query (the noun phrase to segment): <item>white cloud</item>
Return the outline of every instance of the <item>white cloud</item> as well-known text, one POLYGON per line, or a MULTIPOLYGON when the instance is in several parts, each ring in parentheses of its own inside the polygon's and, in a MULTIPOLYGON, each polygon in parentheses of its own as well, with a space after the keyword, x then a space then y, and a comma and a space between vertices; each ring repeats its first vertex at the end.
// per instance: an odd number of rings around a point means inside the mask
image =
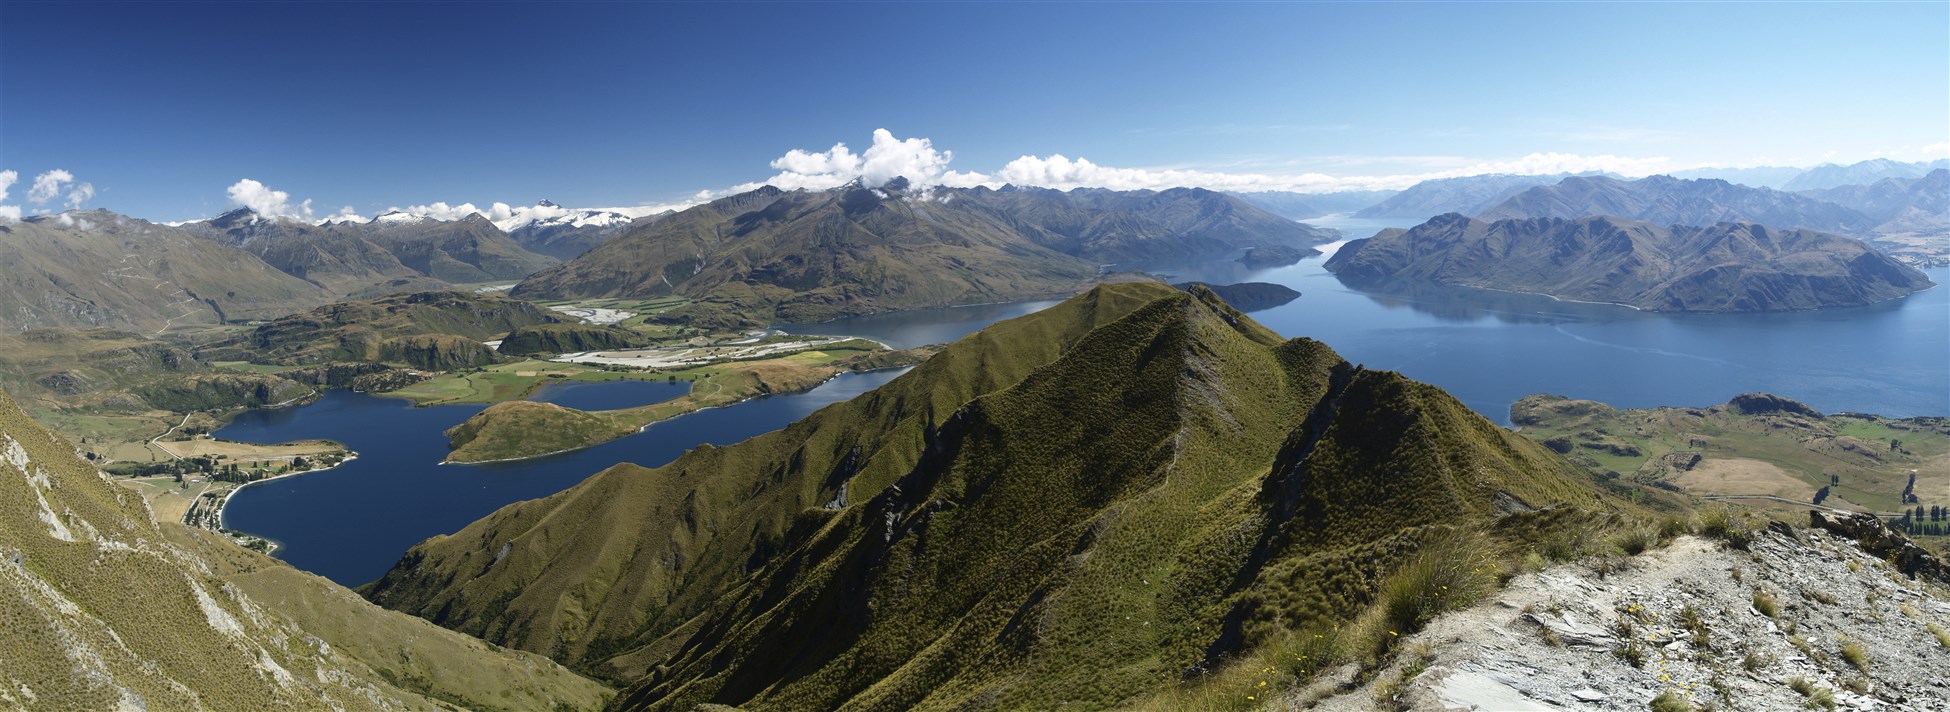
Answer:
POLYGON ((0 200, 5 200, 12 185, 16 183, 18 179, 18 173, 13 170, 0 171, 0 200))
POLYGON ((250 209, 261 217, 281 217, 310 220, 312 213, 311 200, 307 199, 295 205, 291 203, 290 196, 287 192, 273 189, 254 179, 244 178, 229 187, 226 192, 233 204, 250 209))
MULTIPOLYGON (((1128 190, 1194 187, 1232 191, 1329 192, 1343 190, 1401 189, 1423 180, 1493 173, 1548 174, 1600 171, 1639 176, 1683 168, 1662 157, 1648 158, 1544 152, 1513 158, 1487 160, 1450 156, 1362 157, 1362 163, 1408 163, 1424 170, 1404 174, 1369 176, 1337 176, 1315 171, 1292 173, 1237 172, 1178 167, 1164 168, 1113 167, 1059 154, 1019 157, 992 173, 951 171, 952 151, 936 149, 928 138, 896 139, 891 132, 880 128, 873 134, 873 146, 856 155, 843 142, 821 152, 793 149, 770 164, 780 172, 767 180, 699 194, 702 200, 748 190, 767 184, 784 189, 829 189, 858 179, 866 187, 877 187, 900 175, 919 186, 961 187, 1010 184, 1060 189, 1093 188, 1128 190)), ((1332 157, 1326 163, 1353 163, 1348 157, 1332 157)))
POLYGON ((897 177, 904 177, 917 186, 937 186, 966 187, 988 183, 988 175, 953 171, 947 168, 953 157, 952 151, 936 150, 928 138, 898 139, 887 129, 875 129, 871 146, 860 154, 855 154, 842 142, 825 151, 816 153, 795 148, 772 162, 771 167, 782 172, 765 181, 732 188, 732 192, 768 184, 787 190, 804 189, 816 190, 834 188, 858 179, 865 187, 876 188, 897 177))
POLYGON ((64 185, 73 181, 73 175, 68 171, 61 169, 54 169, 37 175, 27 194, 27 201, 35 205, 43 204, 57 197, 61 192, 64 185))
POLYGON ((71 209, 79 209, 95 195, 95 190, 91 183, 83 182, 75 185, 74 189, 70 191, 65 201, 66 205, 71 209))
POLYGON ((429 217, 440 220, 458 220, 473 214, 484 212, 470 203, 463 203, 459 205, 450 205, 445 202, 437 202, 426 205, 416 205, 403 208, 393 207, 386 212, 398 211, 422 217, 429 217))
POLYGON ((334 221, 355 222, 365 222, 368 220, 359 214, 354 207, 349 206, 343 206, 337 214, 331 215, 323 219, 324 222, 334 221))
POLYGON ((19 221, 22 215, 20 206, 10 205, 0 205, 0 220, 13 221, 19 221))

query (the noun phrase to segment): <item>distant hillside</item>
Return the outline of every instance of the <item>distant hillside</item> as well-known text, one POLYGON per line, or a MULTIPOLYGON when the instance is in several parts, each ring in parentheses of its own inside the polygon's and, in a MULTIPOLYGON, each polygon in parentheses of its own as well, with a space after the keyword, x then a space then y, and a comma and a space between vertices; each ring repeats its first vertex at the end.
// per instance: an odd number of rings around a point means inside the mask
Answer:
POLYGON ((152 333, 174 326, 203 325, 274 317, 327 301, 325 290, 279 271, 252 254, 198 238, 185 231, 98 209, 0 222, 0 326, 0 330, 13 331, 43 327, 106 327, 152 333))
POLYGON ((1327 269, 1348 280, 1408 279, 1449 285, 1544 294, 1572 300, 1618 303, 1655 311, 1775 311, 1863 305, 1898 297, 1933 286, 1926 276, 1852 239, 1814 231, 1773 229, 1750 223, 1724 223, 1703 227, 1670 226, 1606 217, 1481 220, 1453 214, 1441 216, 1409 230, 1389 232, 1347 244, 1325 263, 1327 269))
POLYGON ((1475 214, 1487 209, 1518 193, 1535 186, 1553 184, 1570 174, 1533 175, 1489 174, 1483 175, 1422 181, 1378 203, 1354 213, 1355 218, 1407 218, 1424 219, 1447 213, 1475 214))
POLYGON ((1803 195, 1854 209, 1868 216, 1876 225, 1872 232, 1879 235, 1915 234, 1922 235, 1937 235, 1950 233, 1950 169, 1939 168, 1917 179, 1886 178, 1867 185, 1848 185, 1825 189, 1803 191, 1803 195))
POLYGON ((347 294, 396 279, 425 278, 424 274, 407 267, 389 250, 373 242, 360 229, 340 229, 333 225, 319 226, 297 220, 260 217, 248 209, 238 209, 209 220, 187 223, 182 226, 187 231, 257 255, 278 269, 319 286, 336 296, 347 294))
POLYGON ((1298 220, 1338 214, 1350 214, 1375 205, 1399 193, 1391 190, 1375 190, 1371 191, 1343 191, 1327 193, 1303 193, 1282 191, 1234 192, 1228 194, 1280 216, 1298 220))
POLYGON ((1868 233, 1879 222, 1855 210, 1794 193, 1737 185, 1714 179, 1683 180, 1661 175, 1630 181, 1600 176, 1566 178, 1555 184, 1530 188, 1477 215, 1488 220, 1516 218, 1576 218, 1590 216, 1609 216, 1668 225, 1706 226, 1722 222, 1754 222, 1777 228, 1797 228, 1857 235, 1868 233))
POLYGON ((337 297, 358 294, 403 279, 422 289, 441 283, 461 283, 519 279, 558 262, 553 258, 529 252, 485 218, 477 215, 447 222, 394 211, 364 223, 333 222, 317 225, 292 219, 261 217, 246 208, 235 210, 213 219, 183 224, 184 230, 258 255, 278 269, 321 286, 337 297))
POLYGON ((1137 191, 933 188, 917 192, 898 180, 883 187, 785 192, 769 187, 715 201, 636 228, 570 262, 535 275, 515 288, 516 297, 542 299, 682 295, 702 302, 673 312, 669 318, 731 317, 749 323, 808 321, 892 309, 1003 301, 1070 293, 1097 273, 1101 264, 1199 255, 1262 245, 1304 245, 1331 240, 1333 234, 1283 219, 1223 194, 1201 190, 1137 191))
POLYGON ((0 708, 49 710, 304 709, 592 709, 605 703, 611 692, 536 655, 505 650, 366 603, 334 584, 233 544, 221 536, 155 519, 140 495, 111 483, 75 455, 75 446, 34 425, 5 394, 0 394, 0 616, 0 708))
POLYGON ((1792 191, 1816 190, 1851 185, 1866 185, 1890 178, 1912 180, 1923 176, 1933 170, 1950 168, 1950 159, 1941 159, 1933 161, 1909 163, 1878 158, 1847 165, 1824 164, 1808 170, 1783 185, 1782 189, 1792 191))
POLYGON ((443 291, 393 295, 376 299, 334 303, 274 320, 245 333, 236 342, 210 345, 198 352, 200 357, 285 365, 311 365, 334 362, 402 362, 430 371, 493 362, 493 351, 480 342, 498 337, 519 327, 564 322, 563 318, 530 303, 492 294, 443 291))
POLYGON ((1717 179, 1748 186, 1781 189, 1791 180, 1805 172, 1806 168, 1765 166, 1748 168, 1702 168, 1670 172, 1673 177, 1683 179, 1717 179))
MULTIPOLYGON (((1603 526, 1618 510, 1557 456, 1484 420, 1436 388, 1348 364, 1319 342, 1280 339, 1199 287, 1185 293, 1155 283, 1106 284, 1049 309, 972 334, 883 387, 772 433, 728 447, 700 447, 656 471, 622 464, 549 498, 511 505, 453 535, 422 542, 365 593, 376 602, 629 683, 619 708, 665 710, 715 703, 749 709, 1112 708, 1131 705, 1296 631, 1371 630, 1346 636, 1347 650, 1386 652, 1391 636, 1420 622, 1353 624, 1383 584, 1425 549, 1474 531, 1472 556, 1492 556, 1512 545, 1501 536, 1603 526)), ((1469 600, 1461 578, 1452 600, 1469 600)))

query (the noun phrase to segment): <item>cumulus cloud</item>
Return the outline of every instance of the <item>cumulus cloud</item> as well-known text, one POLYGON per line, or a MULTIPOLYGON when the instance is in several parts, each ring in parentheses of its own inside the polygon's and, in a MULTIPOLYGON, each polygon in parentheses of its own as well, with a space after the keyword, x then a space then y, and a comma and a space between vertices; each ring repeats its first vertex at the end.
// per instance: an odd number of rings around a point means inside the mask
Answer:
POLYGON ((71 209, 79 209, 95 195, 95 190, 91 183, 80 182, 72 189, 65 200, 65 204, 71 209))
POLYGON ((16 183, 18 179, 18 173, 13 170, 0 171, 0 200, 5 200, 12 185, 16 183))
POLYGON ((58 168, 42 173, 36 177, 26 196, 28 202, 36 205, 43 204, 57 197, 61 192, 64 185, 73 182, 74 178, 70 172, 58 168))
POLYGON ((750 189, 766 183, 785 190, 806 189, 816 190, 834 188, 856 180, 866 187, 877 188, 897 177, 904 177, 916 185, 966 187, 988 183, 990 178, 980 173, 967 173, 950 170, 948 165, 953 159, 952 151, 937 150, 928 138, 898 139, 887 129, 876 129, 872 135, 872 144, 862 153, 856 154, 844 143, 838 143, 826 151, 814 152, 795 148, 772 162, 770 167, 781 172, 766 181, 737 187, 731 190, 750 189))
POLYGON ((245 178, 229 187, 226 192, 233 204, 250 209, 261 217, 282 217, 308 220, 312 217, 311 200, 307 199, 296 204, 292 204, 290 195, 285 191, 272 189, 257 180, 245 178))
POLYGON ((324 218, 321 222, 330 222, 334 221, 347 222, 367 222, 366 218, 359 214, 353 206, 348 205, 342 207, 338 213, 324 218))
MULTIPOLYGON (((952 171, 953 152, 936 148, 928 138, 899 139, 886 129, 877 129, 869 149, 857 155, 842 142, 825 151, 791 150, 770 164, 778 173, 769 179, 699 194, 700 201, 769 184, 782 189, 829 189, 857 180, 867 187, 877 187, 899 175, 919 186, 955 187, 1017 185, 1060 189, 1093 188, 1128 190, 1192 187, 1231 191, 1330 192, 1344 190, 1402 189, 1424 180, 1492 173, 1549 174, 1599 171, 1641 176, 1681 168, 1665 158, 1641 158, 1541 152, 1510 159, 1474 160, 1453 156, 1409 157, 1424 170, 1411 173, 1371 176, 1337 176, 1315 171, 1292 173, 1235 172, 1181 168, 1114 167, 1060 154, 1020 156, 992 173, 952 171)), ((1398 157, 1363 157, 1362 162, 1386 163, 1398 157)))
POLYGON ((0 220, 11 221, 19 221, 22 215, 20 206, 12 205, 0 205, 0 220))

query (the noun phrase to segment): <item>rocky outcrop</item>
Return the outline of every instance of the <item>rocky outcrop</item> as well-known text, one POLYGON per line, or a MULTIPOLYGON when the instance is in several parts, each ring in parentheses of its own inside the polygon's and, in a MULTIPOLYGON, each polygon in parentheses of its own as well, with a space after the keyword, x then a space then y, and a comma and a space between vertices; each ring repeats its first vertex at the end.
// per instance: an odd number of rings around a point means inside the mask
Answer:
POLYGON ((378 350, 378 360, 387 363, 402 363, 425 371, 448 371, 490 365, 500 360, 495 351, 481 342, 450 334, 421 334, 393 338, 380 342, 378 350))
POLYGON ((1763 415, 1780 414, 1797 415, 1815 419, 1824 418, 1821 413, 1809 406, 1794 400, 1770 394, 1760 393, 1747 393, 1734 396, 1725 406, 1734 413, 1744 415, 1763 415))
POLYGON ((1579 710, 1645 710, 1656 697, 1685 702, 1652 709, 1950 709, 1950 691, 1939 672, 1950 665, 1950 647, 1940 644, 1930 627, 1950 624, 1950 592, 1929 581, 1902 576, 1875 553, 1825 529, 1795 529, 1778 524, 1754 531, 1746 550, 1733 549, 1704 538, 1685 537, 1631 559, 1605 556, 1518 575, 1483 604, 1439 617, 1419 634, 1401 636, 1400 658, 1370 675, 1356 677, 1354 668, 1325 671, 1313 685, 1268 705, 1338 712, 1380 709, 1579 710))
POLYGON ((1913 577, 1926 577, 1944 585, 1950 585, 1950 569, 1944 562, 1889 526, 1882 519, 1871 514, 1814 511, 1810 512, 1811 526, 1834 533, 1854 541, 1865 551, 1893 564, 1900 572, 1913 577))
POLYGON ((205 410, 217 410, 241 407, 258 407, 287 403, 315 392, 305 385, 280 376, 257 374, 228 374, 214 373, 194 375, 178 379, 167 379, 137 387, 134 391, 137 397, 150 406, 158 409, 182 413, 205 410))

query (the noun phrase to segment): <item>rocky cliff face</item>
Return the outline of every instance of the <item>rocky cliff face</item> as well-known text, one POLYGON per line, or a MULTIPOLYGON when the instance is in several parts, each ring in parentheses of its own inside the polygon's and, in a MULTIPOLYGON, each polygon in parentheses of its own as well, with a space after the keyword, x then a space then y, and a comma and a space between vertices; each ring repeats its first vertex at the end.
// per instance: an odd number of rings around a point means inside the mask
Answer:
POLYGON ((1950 663, 1950 628, 1950 595, 1941 579, 1907 575, 1849 537, 1821 528, 1797 529, 1777 522, 1734 545, 1707 538, 1682 537, 1668 547, 1627 559, 1607 557, 1520 575, 1487 603, 1437 619, 1426 631, 1406 638, 1404 659, 1362 684, 1353 684, 1350 670, 1335 671, 1323 682, 1274 702, 1330 710, 1367 710, 1379 705, 1418 709, 1567 710, 1642 710, 1659 697, 1653 709, 1942 709, 1950 706, 1950 691, 1940 674, 1950 663))
POLYGON ((1347 244, 1324 265, 1346 281, 1404 280, 1549 295, 1566 299, 1623 304, 1649 310, 1725 312, 1793 310, 1862 305, 1899 297, 1933 286, 1926 276, 1853 239, 1803 230, 1777 230, 1750 223, 1723 223, 1707 227, 1663 226, 1608 217, 1482 220, 1452 214, 1441 216, 1407 231, 1390 231, 1347 244))

